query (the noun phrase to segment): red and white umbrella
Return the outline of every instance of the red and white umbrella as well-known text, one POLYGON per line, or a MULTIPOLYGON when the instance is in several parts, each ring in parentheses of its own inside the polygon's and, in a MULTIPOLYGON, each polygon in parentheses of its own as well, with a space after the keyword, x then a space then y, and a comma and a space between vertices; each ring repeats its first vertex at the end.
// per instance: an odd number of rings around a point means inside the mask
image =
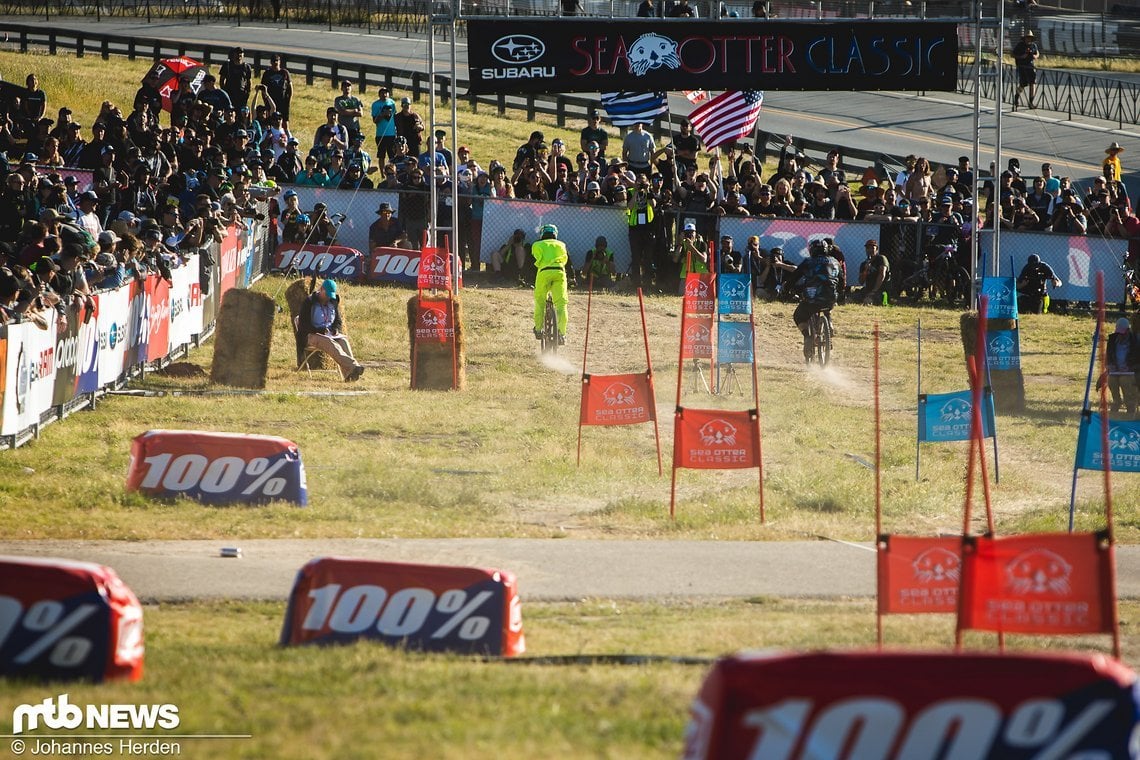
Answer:
POLYGON ((186 57, 163 59, 155 63, 141 82, 159 91, 162 101, 162 109, 169 112, 182 95, 188 92, 196 96, 201 89, 203 81, 207 73, 204 64, 186 57))

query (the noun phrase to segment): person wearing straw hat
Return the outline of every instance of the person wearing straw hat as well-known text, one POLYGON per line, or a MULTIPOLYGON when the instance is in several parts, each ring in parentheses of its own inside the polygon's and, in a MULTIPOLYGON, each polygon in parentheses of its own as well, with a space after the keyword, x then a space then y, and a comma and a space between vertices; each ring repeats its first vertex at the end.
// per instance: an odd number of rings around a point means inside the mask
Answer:
POLYGON ((1035 108, 1036 68, 1036 62, 1040 55, 1040 50, 1036 42, 1035 36, 1032 30, 1026 30, 1021 39, 1013 48, 1012 53, 1015 62, 1018 78, 1018 85, 1014 98, 1014 108, 1018 106, 1020 95, 1025 88, 1029 87, 1029 109, 1035 108))
POLYGON ((1122 164, 1119 156, 1126 149, 1114 140, 1105 151, 1106 157, 1104 161, 1105 166, 1112 165, 1113 169, 1113 175, 1108 179, 1119 181, 1122 175, 1122 164))

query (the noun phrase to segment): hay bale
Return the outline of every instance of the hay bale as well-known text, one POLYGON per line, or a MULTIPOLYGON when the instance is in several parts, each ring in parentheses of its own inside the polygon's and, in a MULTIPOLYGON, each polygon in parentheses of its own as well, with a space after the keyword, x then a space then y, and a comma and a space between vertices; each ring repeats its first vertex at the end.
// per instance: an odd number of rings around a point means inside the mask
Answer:
MULTIPOLYGON (((990 384, 993 390, 995 411, 999 413, 1019 413, 1025 410, 1024 380, 1021 368, 1000 370, 990 369, 990 384)), ((975 356, 978 324, 978 312, 966 312, 961 315, 960 322, 961 338, 965 357, 975 356)), ((1019 330, 1018 321, 1010 319, 992 319, 987 321, 987 330, 1019 330)), ((967 384, 970 378, 967 370, 967 384)))
MULTIPOLYGON (((419 295, 413 295, 407 303, 407 319, 410 349, 410 369, 414 368, 410 384, 413 389, 432 390, 466 389, 465 354, 465 336, 462 305, 457 297, 453 302, 455 321, 455 365, 453 369, 452 345, 433 341, 416 342, 415 333, 419 295)), ((446 303, 445 299, 440 299, 439 303, 446 303)))
POLYGON ((232 289, 225 293, 218 316, 211 376, 212 383, 245 388, 264 388, 267 373, 273 320, 276 311, 273 299, 264 294, 240 289, 232 289))

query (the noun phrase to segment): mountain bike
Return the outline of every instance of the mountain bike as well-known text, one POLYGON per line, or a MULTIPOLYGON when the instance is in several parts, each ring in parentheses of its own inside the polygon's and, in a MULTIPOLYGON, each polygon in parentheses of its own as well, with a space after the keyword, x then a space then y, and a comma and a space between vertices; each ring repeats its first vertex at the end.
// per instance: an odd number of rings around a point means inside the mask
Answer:
POLYGON ((557 317, 551 294, 547 293, 546 300, 541 339, 541 349, 543 353, 556 353, 560 342, 557 326, 557 317))
POLYGON ((832 326, 830 318, 830 309, 813 313, 809 321, 809 331, 808 335, 811 346, 811 354, 807 359, 808 364, 815 362, 821 367, 825 367, 830 363, 832 347, 832 326))

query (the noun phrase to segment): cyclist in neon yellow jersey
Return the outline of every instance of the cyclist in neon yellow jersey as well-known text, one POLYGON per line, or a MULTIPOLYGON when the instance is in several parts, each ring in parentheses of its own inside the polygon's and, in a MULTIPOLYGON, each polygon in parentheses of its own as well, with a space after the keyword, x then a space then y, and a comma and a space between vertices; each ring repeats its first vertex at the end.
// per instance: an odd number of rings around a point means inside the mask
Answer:
POLYGON ((531 251, 535 261, 536 271, 534 294, 534 333, 536 338, 541 339, 547 293, 551 294, 557 317, 557 326, 560 344, 564 344, 567 327, 567 308, 568 298, 566 268, 569 259, 566 245, 557 239, 558 233, 557 226, 547 223, 540 228, 540 239, 531 244, 531 251))

